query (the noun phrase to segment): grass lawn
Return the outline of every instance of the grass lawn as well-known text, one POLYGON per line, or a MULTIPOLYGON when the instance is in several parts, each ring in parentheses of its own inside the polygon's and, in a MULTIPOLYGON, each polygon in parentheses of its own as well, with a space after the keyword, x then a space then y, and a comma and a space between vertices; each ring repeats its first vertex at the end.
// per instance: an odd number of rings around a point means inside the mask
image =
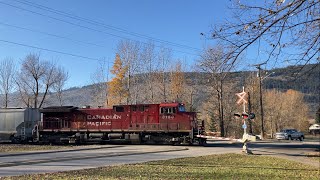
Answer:
POLYGON ((100 168, 66 172, 34 175, 29 175, 4 178, 5 179, 86 179, 309 179, 318 179, 320 176, 320 171, 318 168, 282 159, 272 157, 251 155, 233 154, 225 154, 223 155, 214 155, 189 158, 183 158, 170 160, 156 161, 138 164, 116 166, 104 167, 100 168))

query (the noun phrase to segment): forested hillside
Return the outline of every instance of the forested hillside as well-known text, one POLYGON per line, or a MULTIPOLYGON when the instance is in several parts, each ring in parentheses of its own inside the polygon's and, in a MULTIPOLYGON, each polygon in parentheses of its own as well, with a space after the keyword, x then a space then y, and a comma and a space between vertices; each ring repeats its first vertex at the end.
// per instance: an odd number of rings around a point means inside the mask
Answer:
MULTIPOLYGON (((285 91, 291 89, 304 93, 304 99, 309 105, 311 107, 310 112, 315 112, 318 104, 319 106, 320 80, 320 66, 316 66, 312 71, 310 69, 314 67, 314 65, 310 65, 302 72, 296 73, 300 70, 300 66, 291 66, 286 68, 276 69, 266 71, 266 75, 270 75, 262 81, 264 90, 276 89, 281 91, 285 91), (272 73, 271 75, 268 74, 272 73)), ((106 85, 96 84, 97 85, 91 84, 93 85, 82 86, 84 87, 74 87, 63 91, 63 101, 64 105, 72 105, 81 107, 85 105, 100 106, 104 106, 105 97, 105 93, 99 97, 100 105, 96 98, 91 97, 99 93, 96 89, 106 88, 106 85)), ((186 83, 190 86, 199 86, 200 88, 208 85, 208 79, 210 74, 206 73, 192 72, 185 72, 184 74, 186 83)), ((238 89, 241 89, 241 87, 246 85, 246 81, 257 74, 257 71, 251 72, 248 71, 244 72, 235 72, 229 73, 227 81, 232 82, 238 85, 238 89)), ((19 101, 19 97, 18 93, 14 93, 8 106, 15 107, 23 107, 24 105, 19 101)), ((59 105, 54 93, 50 93, 45 104, 47 106, 59 105)), ((140 75, 139 79, 143 79, 143 75, 140 75)), ((169 73, 166 74, 169 76, 169 73)))
MULTIPOLYGON (((263 71, 262 87, 266 126, 270 126, 271 134, 291 123, 291 125, 302 130, 307 127, 307 119, 314 118, 317 108, 319 108, 320 70, 320 66, 310 65, 304 71, 300 71, 300 66, 293 66, 285 68, 263 71), (297 108, 308 112, 305 114, 297 114, 298 120, 296 126, 287 120, 292 120, 293 113, 298 113, 297 108), (273 125, 268 125, 269 120, 273 125), (280 105, 283 109, 277 109, 280 105), (278 106, 277 103, 283 103, 278 106), (282 122, 281 125, 276 123, 282 122), (304 104, 308 105, 305 108, 304 104), (280 99, 286 97, 287 99, 280 99)), ((216 90, 210 73, 192 72, 187 72, 183 73, 184 80, 183 89, 180 96, 171 96, 172 91, 173 75, 171 71, 163 74, 154 74, 154 79, 152 84, 153 88, 152 96, 144 73, 131 78, 135 83, 131 85, 132 103, 158 103, 166 101, 181 101, 185 103, 189 109, 199 112, 198 117, 206 121, 208 126, 208 130, 215 131, 219 131, 219 118, 217 115, 218 107, 216 90), (165 97, 163 87, 166 88, 165 97), (162 85, 165 81, 165 86, 162 85)), ((241 133, 241 128, 239 122, 235 122, 233 115, 236 112, 241 112, 242 107, 236 104, 237 98, 235 94, 242 91, 243 85, 246 92, 250 92, 252 107, 251 111, 257 115, 253 128, 253 132, 259 133, 259 114, 260 110, 258 101, 259 97, 258 87, 259 81, 256 71, 246 71, 244 72, 233 72, 227 73, 223 83, 223 90, 224 120, 225 134, 229 136, 239 136, 241 133)), ((65 90, 62 97, 63 105, 81 106, 88 105, 94 107, 105 106, 107 93, 106 88, 106 83, 99 83, 80 87, 76 87, 65 90)), ((57 106, 59 103, 56 93, 49 93, 47 100, 44 102, 44 106, 57 106)), ((20 107, 24 106, 19 97, 18 93, 11 94, 10 106, 20 107)))

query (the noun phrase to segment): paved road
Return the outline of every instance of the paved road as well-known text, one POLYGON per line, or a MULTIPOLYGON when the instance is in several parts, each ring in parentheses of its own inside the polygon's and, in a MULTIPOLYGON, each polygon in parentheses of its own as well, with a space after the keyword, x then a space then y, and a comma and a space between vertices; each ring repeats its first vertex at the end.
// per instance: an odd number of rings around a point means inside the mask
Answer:
POLYGON ((99 148, 79 150, 65 151, 54 152, 52 151, 48 153, 38 153, 34 152, 32 153, 10 154, 5 155, 0 153, 0 176, 7 176, 37 173, 54 172, 61 171, 74 170, 88 168, 92 168, 110 165, 115 165, 133 163, 144 162, 154 160, 170 159, 174 158, 195 156, 219 153, 232 153, 239 152, 239 148, 235 147, 228 148, 218 147, 220 148, 197 147, 171 146, 157 146, 135 145, 125 145, 121 146, 117 145, 106 145, 99 148))
POLYGON ((304 142, 296 141, 284 141, 282 142, 275 142, 259 143, 255 143, 251 145, 251 148, 254 154, 259 155, 259 154, 263 155, 274 156, 283 158, 306 164, 318 167, 319 167, 320 170, 320 161, 313 161, 309 158, 305 156, 314 154, 312 155, 318 154, 319 156, 320 150, 320 141, 310 142, 302 141, 304 142))
MULTIPOLYGON (((187 147, 183 146, 158 146, 136 145, 115 145, 93 146, 95 148, 87 148, 76 150, 74 149, 70 151, 66 150, 43 152, 39 152, 7 154, 0 154, 0 176, 8 176, 35 173, 55 172, 81 169, 88 168, 92 168, 110 165, 118 165, 123 164, 144 162, 154 160, 172 159, 173 158, 199 156, 203 155, 229 153, 240 153, 242 145, 241 143, 230 144, 230 142, 221 142, 215 141, 213 142, 209 142, 207 147, 191 146, 187 147)), ((319 143, 293 142, 258 142, 249 145, 254 154, 260 154, 282 156, 297 158, 308 152, 312 152, 316 149, 320 147, 319 143)))

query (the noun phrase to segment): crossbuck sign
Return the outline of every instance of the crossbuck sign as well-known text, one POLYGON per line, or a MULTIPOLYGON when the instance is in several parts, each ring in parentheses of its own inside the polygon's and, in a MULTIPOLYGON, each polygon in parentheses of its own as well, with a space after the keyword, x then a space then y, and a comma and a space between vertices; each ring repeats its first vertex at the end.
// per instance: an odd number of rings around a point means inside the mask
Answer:
POLYGON ((239 93, 236 93, 236 94, 239 98, 236 103, 240 105, 241 104, 246 104, 247 102, 247 100, 245 98, 247 93, 243 91, 244 92, 239 93))

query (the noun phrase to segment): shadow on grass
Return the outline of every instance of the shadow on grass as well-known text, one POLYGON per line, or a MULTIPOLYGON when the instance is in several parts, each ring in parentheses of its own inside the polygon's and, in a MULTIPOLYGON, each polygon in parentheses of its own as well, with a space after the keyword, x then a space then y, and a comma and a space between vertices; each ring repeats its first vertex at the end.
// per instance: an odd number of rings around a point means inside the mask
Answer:
MULTIPOLYGON (((248 144, 250 148, 255 148, 274 149, 315 149, 316 151, 320 151, 320 144, 303 144, 285 143, 250 143, 248 144)), ((237 143, 219 142, 212 142, 214 143, 209 143, 205 146, 208 147, 241 147, 244 145, 241 143, 237 143)))
POLYGON ((260 152, 264 153, 262 154, 253 153, 256 155, 280 155, 293 156, 300 157, 304 157, 307 155, 301 154, 294 154, 290 153, 276 152, 264 150, 259 150, 255 149, 254 152, 260 152))
MULTIPOLYGON (((172 165, 167 165, 165 166, 181 167, 185 167, 202 168, 221 167, 243 169, 261 169, 278 170, 297 171, 295 170, 303 171, 319 171, 318 169, 314 169, 296 168, 292 168, 274 167, 270 167, 252 166, 234 165, 207 165, 203 166, 199 165, 195 165, 179 164, 176 164, 172 165)), ((149 165, 153 165, 158 166, 156 165, 163 166, 163 164, 147 164, 149 165)))

